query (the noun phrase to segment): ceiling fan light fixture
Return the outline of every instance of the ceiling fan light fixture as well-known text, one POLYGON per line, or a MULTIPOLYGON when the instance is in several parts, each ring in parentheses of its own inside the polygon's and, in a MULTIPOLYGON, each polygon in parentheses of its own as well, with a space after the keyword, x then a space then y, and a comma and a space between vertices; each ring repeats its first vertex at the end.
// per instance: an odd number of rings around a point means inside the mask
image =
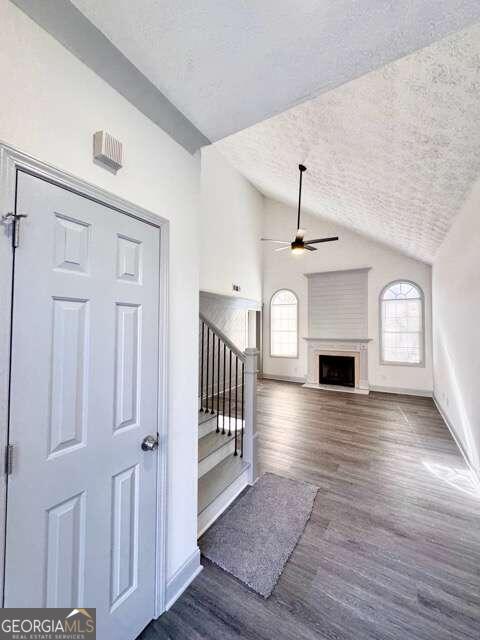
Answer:
POLYGON ((305 248, 303 244, 293 242, 291 245, 292 254, 297 255, 301 255, 305 252, 305 248))

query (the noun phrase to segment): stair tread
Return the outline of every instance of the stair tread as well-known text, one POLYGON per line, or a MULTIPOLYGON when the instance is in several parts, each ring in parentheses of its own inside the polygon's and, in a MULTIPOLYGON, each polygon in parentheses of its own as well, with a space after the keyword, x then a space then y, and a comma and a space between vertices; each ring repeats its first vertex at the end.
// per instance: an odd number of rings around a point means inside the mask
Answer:
POLYGON ((205 459, 206 457, 220 448, 226 445, 234 439, 234 433, 230 437, 226 434, 218 433, 216 431, 212 431, 198 440, 198 458, 199 462, 205 459))
POLYGON ((239 456, 236 457, 232 455, 223 460, 199 479, 198 486, 198 513, 200 513, 207 507, 233 482, 250 466, 239 456))
POLYGON ((199 425, 209 421, 212 420, 216 419, 216 415, 209 412, 200 412, 199 410, 198 415, 198 423, 199 425))

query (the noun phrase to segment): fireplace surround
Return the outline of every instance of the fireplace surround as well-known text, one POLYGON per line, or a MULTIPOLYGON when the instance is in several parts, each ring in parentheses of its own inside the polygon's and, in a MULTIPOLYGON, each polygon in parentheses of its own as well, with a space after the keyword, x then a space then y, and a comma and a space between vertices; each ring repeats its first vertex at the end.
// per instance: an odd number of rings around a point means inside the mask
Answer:
POLYGON ((304 338, 308 345, 307 364, 307 379, 304 386, 310 388, 317 388, 335 391, 343 391, 351 393, 369 394, 368 367, 368 347, 369 339, 333 339, 309 338, 304 338), (354 367, 354 385, 336 384, 331 381, 325 384, 320 381, 320 356, 349 357, 353 359, 354 367))

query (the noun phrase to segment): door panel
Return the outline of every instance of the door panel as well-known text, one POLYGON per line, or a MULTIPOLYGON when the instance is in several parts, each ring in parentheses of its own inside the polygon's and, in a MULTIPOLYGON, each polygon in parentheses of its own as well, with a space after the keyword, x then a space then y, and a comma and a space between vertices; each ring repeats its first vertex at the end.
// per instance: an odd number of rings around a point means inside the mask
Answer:
POLYGON ((46 606, 66 608, 72 606, 71 602, 84 600, 84 578, 85 538, 85 494, 81 493, 47 510, 47 553, 46 564, 47 570, 46 593, 46 606))
POLYGON ((61 453, 68 453, 72 448, 85 444, 87 416, 88 352, 88 300, 72 300, 53 298, 52 359, 51 365, 52 375, 50 390, 50 423, 49 456, 61 453))
POLYGON ((116 347, 115 370, 115 431, 138 424, 139 372, 141 365, 139 361, 141 340, 141 308, 137 305, 116 304, 116 347))
POLYGON ((88 273, 88 254, 90 242, 89 238, 90 232, 90 224, 67 217, 57 213, 55 215, 56 224, 55 235, 55 268, 73 271, 84 274, 88 273))
POLYGON ((15 465, 8 486, 5 598, 8 607, 97 607, 98 637, 103 639, 134 638, 154 615, 157 454, 140 450, 143 437, 157 432, 158 396, 159 229, 27 174, 18 173, 17 210, 28 214, 20 247, 15 256, 10 427, 10 441, 15 444, 15 465))
POLYGON ((141 284, 142 262, 142 250, 141 243, 137 240, 120 235, 118 235, 117 250, 117 279, 141 284))
POLYGON ((138 531, 139 527, 138 518, 138 467, 137 465, 117 474, 113 479, 112 522, 112 550, 111 579, 112 593, 111 604, 112 608, 116 608, 136 586, 138 581, 138 531))

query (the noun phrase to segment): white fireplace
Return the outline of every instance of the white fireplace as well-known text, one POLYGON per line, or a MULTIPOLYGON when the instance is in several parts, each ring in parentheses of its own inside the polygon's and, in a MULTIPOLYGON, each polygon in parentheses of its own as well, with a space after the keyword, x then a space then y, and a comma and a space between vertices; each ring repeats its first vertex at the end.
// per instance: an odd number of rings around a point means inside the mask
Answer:
POLYGON ((371 340, 363 336, 368 336, 368 277, 369 267, 364 268, 304 274, 308 280, 308 337, 304 338, 308 344, 307 363, 307 379, 305 387, 369 394, 368 365, 368 344, 371 340), (321 376, 329 384, 322 384, 320 373, 320 356, 333 356, 322 361, 322 373, 327 366, 325 362, 333 362, 333 369, 341 372, 342 368, 341 361, 335 359, 343 356, 354 359, 354 380, 352 385, 351 360, 348 364, 348 387, 337 383, 343 376, 321 376))
POLYGON ((307 337, 303 340, 306 340, 308 345, 307 364, 307 380, 304 386, 309 388, 313 388, 368 394, 369 390, 368 369, 368 347, 369 339, 336 339, 314 338, 307 337), (354 358, 354 386, 344 386, 333 384, 322 384, 320 380, 320 355, 331 356, 345 356, 354 358))

